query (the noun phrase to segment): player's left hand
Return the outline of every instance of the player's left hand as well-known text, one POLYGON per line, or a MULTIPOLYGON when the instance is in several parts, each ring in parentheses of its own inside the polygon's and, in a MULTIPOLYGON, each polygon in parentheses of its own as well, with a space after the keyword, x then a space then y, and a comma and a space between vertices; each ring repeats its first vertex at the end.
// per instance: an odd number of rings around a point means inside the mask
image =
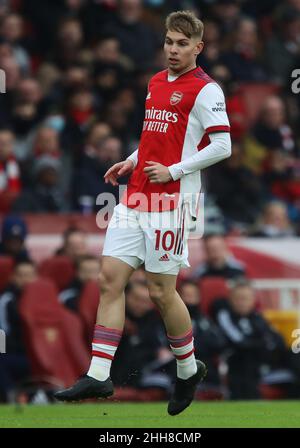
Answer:
POLYGON ((172 180, 172 177, 167 167, 157 162, 151 161, 147 161, 145 162, 148 166, 142 171, 144 171, 150 180, 150 183, 166 183, 172 180))

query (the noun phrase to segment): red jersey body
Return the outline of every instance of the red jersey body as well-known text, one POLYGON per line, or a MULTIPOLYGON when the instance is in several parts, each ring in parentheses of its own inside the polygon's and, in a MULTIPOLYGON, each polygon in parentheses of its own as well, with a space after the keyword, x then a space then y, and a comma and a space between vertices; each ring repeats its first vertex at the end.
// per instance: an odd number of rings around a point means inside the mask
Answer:
POLYGON ((122 199, 122 203, 127 206, 142 211, 158 211, 171 210, 177 207, 179 194, 200 192, 201 187, 200 172, 193 173, 175 181, 159 184, 151 183, 143 170, 147 166, 146 161, 158 162, 166 166, 175 164, 191 156, 209 144, 209 132, 222 131, 229 131, 229 125, 226 113, 223 94, 220 88, 201 68, 197 67, 170 81, 167 70, 162 71, 153 76, 149 83, 148 92, 145 103, 145 117, 138 152, 138 162, 131 176, 125 193, 122 199), (216 91, 216 98, 211 98, 212 94, 205 96, 205 87, 212 82, 216 91), (141 199, 141 194, 144 195, 145 200, 141 199))

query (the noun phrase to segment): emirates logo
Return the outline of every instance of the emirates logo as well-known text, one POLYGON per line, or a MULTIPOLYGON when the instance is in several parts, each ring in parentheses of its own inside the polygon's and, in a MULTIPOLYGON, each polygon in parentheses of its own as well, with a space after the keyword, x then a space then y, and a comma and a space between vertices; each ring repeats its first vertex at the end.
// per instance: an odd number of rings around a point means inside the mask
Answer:
POLYGON ((173 92, 170 98, 170 104, 173 106, 177 104, 181 101, 183 97, 183 93, 178 91, 174 91, 176 92, 173 92))

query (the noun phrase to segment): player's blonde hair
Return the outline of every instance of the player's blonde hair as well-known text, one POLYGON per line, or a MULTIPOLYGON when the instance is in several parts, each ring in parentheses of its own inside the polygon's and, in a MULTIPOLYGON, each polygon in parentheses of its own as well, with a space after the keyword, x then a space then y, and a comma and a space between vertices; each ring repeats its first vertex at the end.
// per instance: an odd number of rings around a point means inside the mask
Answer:
POLYGON ((191 11, 177 11, 169 14, 166 19, 166 27, 167 31, 176 31, 182 33, 189 38, 194 37, 198 38, 202 40, 204 29, 204 25, 202 21, 196 17, 196 15, 191 11))

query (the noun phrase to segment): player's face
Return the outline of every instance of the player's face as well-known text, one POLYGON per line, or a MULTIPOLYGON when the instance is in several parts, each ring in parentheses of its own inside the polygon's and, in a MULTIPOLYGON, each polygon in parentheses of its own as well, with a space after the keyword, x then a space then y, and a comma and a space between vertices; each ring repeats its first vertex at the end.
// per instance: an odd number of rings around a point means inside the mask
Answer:
POLYGON ((168 67, 170 73, 179 74, 183 72, 193 68, 195 65, 197 55, 202 51, 203 46, 203 42, 198 39, 193 37, 189 38, 184 34, 180 32, 174 31, 168 31, 165 38, 164 51, 166 56, 168 67))

